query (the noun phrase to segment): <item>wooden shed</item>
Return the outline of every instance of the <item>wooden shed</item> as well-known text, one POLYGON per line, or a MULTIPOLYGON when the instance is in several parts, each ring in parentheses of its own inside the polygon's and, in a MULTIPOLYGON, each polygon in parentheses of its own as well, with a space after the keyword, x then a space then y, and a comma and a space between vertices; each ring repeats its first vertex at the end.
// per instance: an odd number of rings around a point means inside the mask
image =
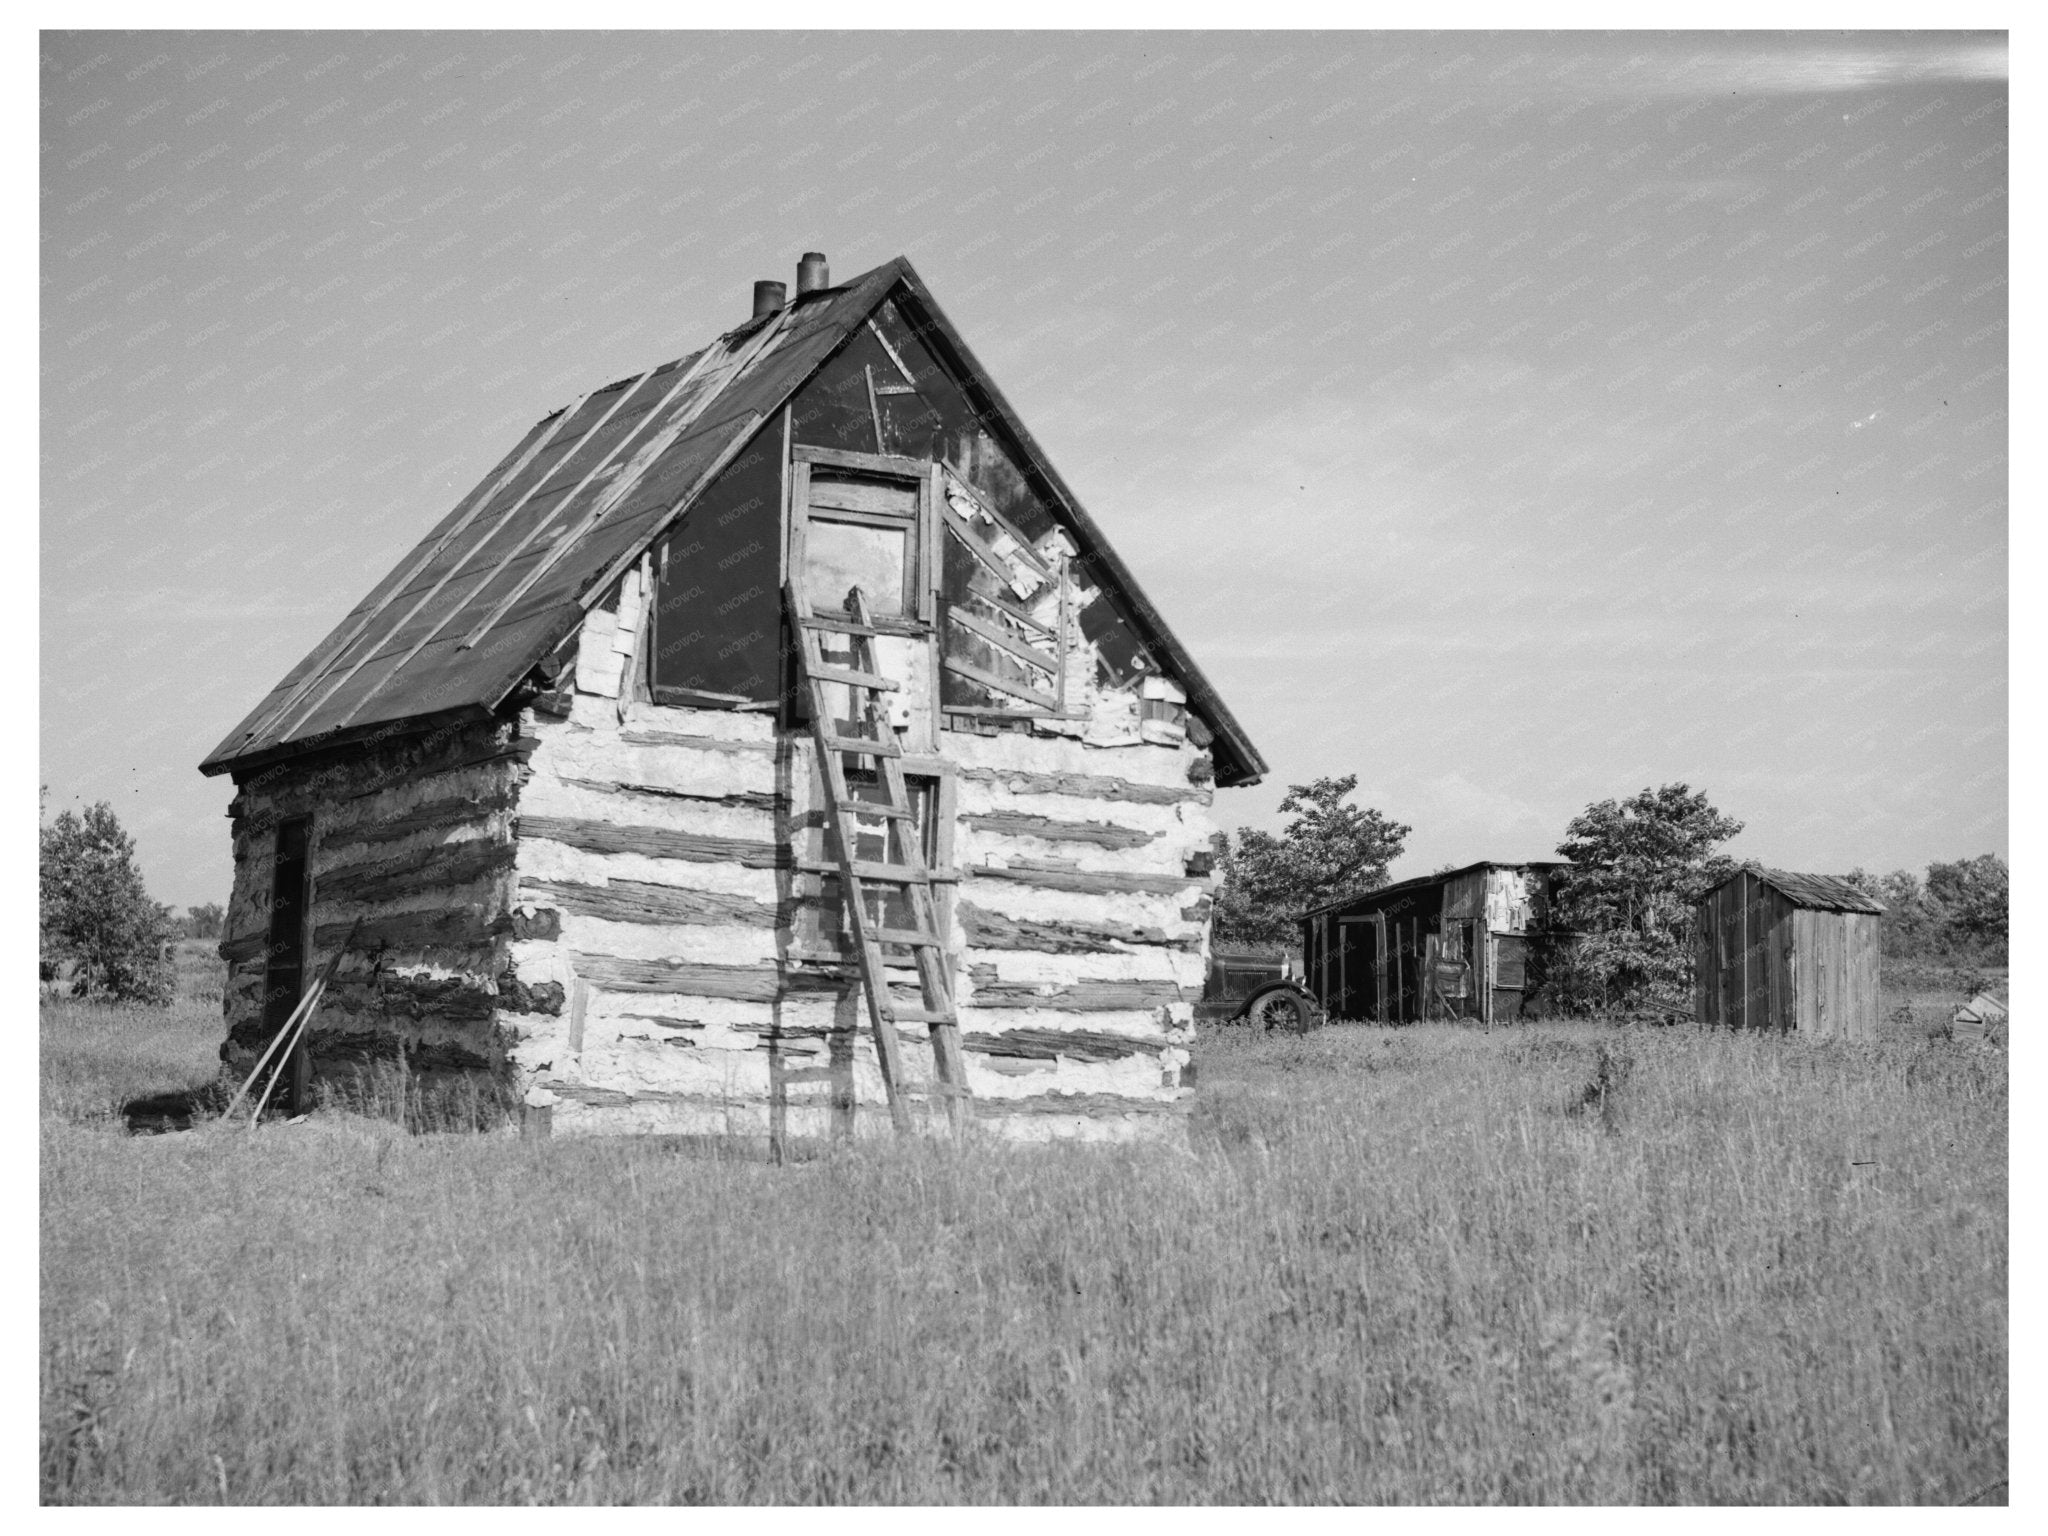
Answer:
POLYGON ((840 286, 809 252, 795 284, 757 283, 752 315, 698 352, 593 391, 541 420, 201 765, 235 777, 225 1059, 246 1066, 352 932, 300 1059, 299 1091, 389 1062, 409 1073, 490 1079, 554 1134, 653 1132, 781 1139, 976 1124, 1016 1138, 1131 1138, 1174 1128, 1209 944, 1214 787, 1255 783, 1265 766, 1243 731, 903 258, 840 286))
POLYGON ((1547 927, 1556 872, 1568 866, 1561 860, 1514 864, 1484 862, 1397 883, 1311 911, 1301 919, 1305 981, 1330 1018, 1400 1023, 1437 1019, 1472 1019, 1490 1024, 1518 1019, 1526 987, 1530 945, 1547 927))
POLYGON ((1746 867, 1703 896, 1695 911, 1697 1014, 1700 1022, 1737 1028, 1796 1030, 1815 1035, 1873 1041, 1878 1031, 1881 904, 1853 886, 1831 877, 1746 867))

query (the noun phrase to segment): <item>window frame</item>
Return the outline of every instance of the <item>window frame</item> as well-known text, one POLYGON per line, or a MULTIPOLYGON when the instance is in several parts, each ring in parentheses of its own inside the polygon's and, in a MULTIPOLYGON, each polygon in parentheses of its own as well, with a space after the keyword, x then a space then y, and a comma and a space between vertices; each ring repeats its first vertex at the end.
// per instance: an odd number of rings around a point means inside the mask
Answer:
POLYGON ((915 597, 914 611, 901 616, 873 616, 873 628, 885 634, 922 638, 936 632, 937 561, 936 556, 936 466, 929 461, 792 444, 789 546, 786 565, 792 584, 803 590, 809 525, 814 521, 905 529, 906 534, 905 589, 915 597), (913 490, 915 506, 902 512, 812 506, 811 487, 814 468, 894 484, 913 490))
MULTIPOLYGON (((831 822, 822 773, 813 743, 804 743, 799 758, 807 788, 807 811, 796 838, 799 856, 792 883, 795 921, 789 958, 803 961, 858 964, 851 937, 842 917, 835 936, 829 939, 823 930, 823 883, 837 875, 807 866, 833 863, 825 838, 831 822)), ((945 757, 928 754, 907 754, 899 760, 908 788, 927 781, 931 786, 931 807, 925 842, 940 937, 947 940, 953 931, 956 881, 957 766, 945 757)), ((907 950, 888 945, 888 964, 908 967, 913 963, 907 950)))
MULTIPOLYGON (((969 662, 945 654, 946 624, 939 625, 940 714, 968 719, 1083 719, 1086 713, 1073 710, 1067 696, 1067 663, 1077 619, 1071 593, 1071 536, 1063 535, 1063 546, 1049 558, 984 495, 951 466, 941 466, 940 503, 941 532, 935 585, 943 597, 945 555, 952 541, 1000 582, 1009 579, 1003 560, 946 499, 947 488, 955 486, 991 525, 1029 555, 1027 563, 1039 570, 1058 595, 1058 608, 1049 636, 1058 665, 1050 669, 1050 691, 1044 694, 1021 686, 1007 686, 969 662), (998 696, 1008 695, 1009 704, 944 704, 943 678, 947 671, 998 696)), ((1048 633, 1013 597, 976 594, 986 604, 1011 619, 1048 633)), ((980 622, 964 626, 996 649, 1010 649, 993 640, 982 617, 967 611, 963 617, 980 622)), ((948 603, 945 618, 950 624, 959 605, 948 603)))

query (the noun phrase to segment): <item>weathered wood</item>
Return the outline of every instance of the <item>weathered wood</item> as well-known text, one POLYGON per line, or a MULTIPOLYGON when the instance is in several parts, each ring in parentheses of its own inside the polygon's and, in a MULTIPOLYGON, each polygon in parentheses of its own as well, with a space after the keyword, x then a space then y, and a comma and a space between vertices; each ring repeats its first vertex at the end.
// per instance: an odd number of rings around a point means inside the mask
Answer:
MULTIPOLYGON (((866 383, 872 430, 875 438, 878 453, 884 451, 884 429, 876 391, 872 366, 866 366, 863 371, 866 383)), ((812 497, 812 505, 817 505, 816 500, 812 497)))
POLYGON ((847 988, 843 978, 813 976, 797 970, 782 971, 776 965, 739 966, 638 959, 578 952, 573 955, 576 974, 602 987, 622 991, 668 993, 749 1001, 769 1001, 795 993, 840 993, 847 988))
POLYGON ((503 1011, 552 1015, 560 1014, 567 1000, 566 988, 559 982, 528 983, 522 980, 509 965, 497 978, 499 1006, 503 1011))
POLYGON ((1055 984, 998 981, 976 984, 971 1001, 974 1008, 1043 1008, 1061 1011, 1119 1011, 1144 1010, 1192 999, 1174 982, 1153 980, 1108 980, 1055 984))
POLYGON ((556 781, 579 789, 623 799, 628 802, 642 798, 653 804, 676 799, 738 809, 773 812, 783 807, 784 798, 772 792, 700 792, 689 788, 618 782, 563 775, 556 781))
POLYGON ((1007 868, 976 866, 962 872, 971 879, 995 879, 1032 885, 1048 889, 1101 894, 1110 893, 1175 895, 1198 883, 1184 876, 1170 875, 1151 875, 1041 868, 1018 860, 1007 868))
POLYGON ((267 929, 222 941, 217 950, 218 956, 232 968, 260 958, 265 954, 269 943, 267 929))
POLYGON ((979 1117, 1026 1115, 1081 1115, 1096 1118, 1119 1114, 1162 1115, 1185 1115, 1191 1108, 1191 1097, 1174 1100, 1163 1100, 1099 1093, 1045 1093, 1016 1098, 987 1096, 976 1101, 979 1117))
POLYGON ((941 659, 945 669, 980 685, 1014 697, 1046 710, 1055 711, 1059 708, 1058 700, 1052 696, 998 675, 948 654, 941 659))
POLYGON ((742 694, 702 689, 670 684, 653 684, 649 691, 653 702, 659 705, 672 707, 728 709, 742 712, 767 710, 776 707, 773 701, 759 701, 742 694))
POLYGON ((770 842, 692 833, 645 825, 621 825, 584 819, 520 814, 516 821, 517 836, 523 839, 546 839, 591 852, 611 854, 624 853, 697 862, 731 863, 758 869, 782 867, 789 862, 787 851, 770 842))
MULTIPOLYGON (((514 931, 510 913, 488 916, 482 903, 470 903, 431 911, 393 913, 361 918, 354 945, 361 950, 394 949, 402 951, 448 948, 471 948, 490 945, 495 939, 514 931)), ((326 949, 344 942, 354 924, 345 921, 320 924, 313 935, 316 948, 326 949)))
POLYGON ((1056 678, 1062 665, 1060 656, 1035 649, 1016 636, 956 605, 948 604, 949 620, 1020 662, 1056 678))
POLYGON ((510 843, 493 840, 469 840, 394 859, 360 863, 315 873, 316 898, 323 902, 376 903, 466 885, 502 874, 511 868, 515 851, 510 843))
POLYGON ((444 828, 482 821, 494 812, 508 809, 517 802, 517 787, 507 780, 490 786, 478 793, 456 795, 422 803, 406 813, 382 820, 368 819, 355 825, 322 829, 320 843, 323 851, 337 847, 396 841, 429 829, 444 828))
POLYGON ((657 746, 745 754, 773 755, 775 748, 773 741, 736 740, 646 728, 628 728, 617 732, 617 739, 627 745, 657 746))
POLYGON ((829 471, 833 469, 848 469, 902 478, 920 476, 928 470, 928 461, 852 450, 798 444, 791 448, 792 462, 823 466, 829 471))
POLYGON ((788 920, 779 905, 739 895, 685 889, 632 880, 614 880, 605 885, 549 881, 526 881, 520 886, 522 900, 529 895, 550 901, 563 912, 621 922, 664 925, 681 924, 776 927, 788 920))
POLYGON ((813 474, 810 480, 809 506, 815 509, 833 509, 908 517, 915 515, 918 505, 918 489, 911 484, 835 479, 813 474))
POLYGON ((497 994, 487 990, 484 977, 434 977, 367 971, 341 973, 322 1001, 326 1013, 377 1013, 414 1020, 434 1019, 458 1026, 489 1022, 500 1004, 497 994))
MULTIPOLYGON (((839 875, 841 866, 835 859, 813 858, 799 855, 791 863, 791 867, 801 872, 828 875, 839 875)), ((957 883, 960 877, 959 872, 954 870, 927 869, 924 876, 929 883, 941 885, 957 883)), ((903 883, 898 877, 874 874, 861 877, 884 880, 894 884, 903 883)), ((864 870, 882 870, 888 866, 862 864, 856 871, 857 875, 864 870)))
POLYGON ((962 899, 955 908, 967 945, 977 948, 1055 953, 1125 953, 1124 945, 1138 944, 1192 951, 1200 949, 1199 934, 1173 938, 1157 927, 1081 920, 1042 920, 1013 918, 962 899))
POLYGON ((570 993, 570 1014, 569 1047, 572 1052, 580 1054, 584 1047, 586 1018, 591 987, 586 978, 578 977, 573 981, 570 993))
POLYGON ((390 728, 390 743, 354 741, 237 773, 238 792, 228 811, 235 837, 269 830, 278 821, 343 800, 359 800, 469 769, 505 763, 509 770, 525 763, 539 745, 538 737, 510 735, 508 726, 491 721, 465 720, 449 726, 414 721, 390 728), (271 803, 259 807, 256 799, 268 795, 271 803))
POLYGON ((1014 794, 1045 794, 1150 804, 1211 803, 1211 791, 1187 787, 1146 784, 1114 776, 1059 772, 1050 773, 968 766, 958 772, 962 779, 999 784, 1014 794))
POLYGON ((572 715, 576 690, 572 678, 567 686, 536 692, 528 702, 530 707, 538 713, 560 720, 567 720, 572 715))
POLYGON ((811 669, 810 676, 817 682, 888 692, 901 691, 901 685, 879 674, 821 664, 811 669))
POLYGON ((1063 1058, 1084 1061, 1113 1061, 1138 1056, 1157 1056, 1168 1044, 1156 1038, 1141 1038, 1093 1030, 1024 1029, 987 1033, 963 1032, 963 1047, 977 1053, 1044 1060, 1063 1058))
POLYGON ((1082 842, 1113 849, 1133 848, 1155 841, 1162 834, 1095 822, 1069 822, 1038 815, 1015 813, 970 813, 959 818, 969 827, 1003 835, 1036 837, 1048 840, 1082 842))

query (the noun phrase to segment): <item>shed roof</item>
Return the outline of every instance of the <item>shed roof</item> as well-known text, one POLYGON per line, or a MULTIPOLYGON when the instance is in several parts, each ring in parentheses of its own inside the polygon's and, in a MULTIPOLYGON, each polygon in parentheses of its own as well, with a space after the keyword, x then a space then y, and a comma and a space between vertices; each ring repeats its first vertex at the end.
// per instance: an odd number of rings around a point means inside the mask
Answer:
POLYGON ((987 425, 1012 440, 1022 470, 1062 513, 1105 584, 1127 601, 1132 621, 1187 689, 1190 704, 1213 726, 1218 783, 1254 783, 1267 767, 1241 727, 933 300, 907 259, 899 257, 836 288, 800 297, 776 313, 726 333, 698 352, 594 391, 542 420, 209 754, 200 771, 215 774, 404 729, 424 720, 487 715, 577 630, 585 610, 681 516, 747 442, 888 297, 917 311, 987 425))
POLYGON ((1357 907, 1370 908, 1388 899, 1401 896, 1428 885, 1442 883, 1482 870, 1498 868, 1527 870, 1560 868, 1569 866, 1569 860, 1545 860, 1513 861, 1485 860, 1461 867, 1409 879, 1365 892, 1356 893, 1311 909, 1301 915, 1304 919, 1328 912, 1357 907))
POLYGON ((1857 913, 1882 914, 1886 908, 1867 893, 1839 878, 1756 867, 1737 871, 1713 889, 1718 889, 1747 872, 1779 892, 1796 906, 1809 909, 1857 913))

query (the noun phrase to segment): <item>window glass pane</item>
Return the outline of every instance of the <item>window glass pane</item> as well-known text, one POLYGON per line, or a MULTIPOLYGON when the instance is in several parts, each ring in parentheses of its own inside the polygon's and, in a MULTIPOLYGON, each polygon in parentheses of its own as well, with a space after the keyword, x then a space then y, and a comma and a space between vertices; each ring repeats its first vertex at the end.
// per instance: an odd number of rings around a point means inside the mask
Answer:
POLYGON ((814 612, 835 613, 843 611, 849 588, 860 587, 872 615, 903 617, 916 611, 907 601, 905 575, 908 550, 909 526, 891 527, 835 522, 812 518, 806 530, 805 594, 814 612))

